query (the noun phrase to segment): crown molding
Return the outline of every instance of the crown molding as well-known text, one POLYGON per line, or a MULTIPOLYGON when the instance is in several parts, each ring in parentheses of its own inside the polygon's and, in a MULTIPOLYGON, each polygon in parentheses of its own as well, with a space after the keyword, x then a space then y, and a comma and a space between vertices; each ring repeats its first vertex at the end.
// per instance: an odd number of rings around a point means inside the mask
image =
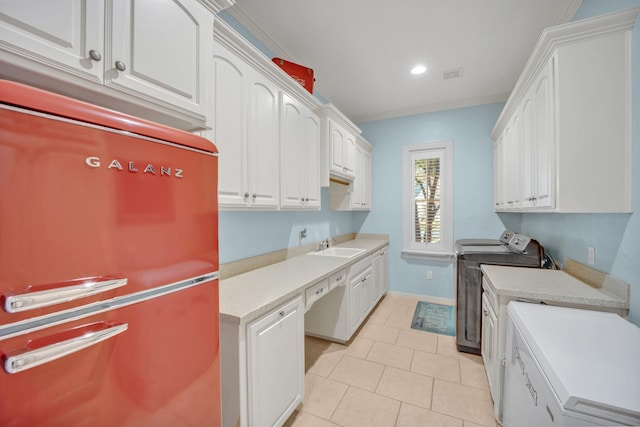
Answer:
POLYGON ((285 58, 293 58, 282 46, 277 43, 275 39, 260 26, 246 11, 241 5, 236 4, 227 11, 268 48, 276 55, 285 58))
POLYGON ((632 30, 637 16, 640 11, 640 7, 636 7, 598 16, 545 29, 542 33, 511 94, 491 133, 491 137, 495 140, 505 127, 507 122, 517 108, 529 87, 556 50, 560 47, 608 35, 632 30))
POLYGON ((490 95, 481 97, 471 98, 456 101, 441 103, 435 103, 413 108, 403 109, 377 114, 358 116, 354 117, 354 121, 358 123, 395 118, 434 112, 482 105, 506 101, 509 97, 509 93, 501 93, 503 94, 490 95))
POLYGON ((236 54, 252 67, 263 75, 269 78, 288 94, 292 96, 315 112, 323 103, 310 93, 294 80, 270 59, 248 41, 227 23, 220 19, 214 21, 214 41, 222 45, 236 54))
POLYGON ((215 14, 216 14, 222 10, 230 7, 235 4, 235 0, 198 0, 202 5, 215 14))

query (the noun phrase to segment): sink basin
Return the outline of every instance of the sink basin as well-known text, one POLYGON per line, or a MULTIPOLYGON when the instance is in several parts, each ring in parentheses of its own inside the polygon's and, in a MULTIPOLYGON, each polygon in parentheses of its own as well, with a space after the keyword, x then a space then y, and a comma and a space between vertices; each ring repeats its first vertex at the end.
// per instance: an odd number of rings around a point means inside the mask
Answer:
POLYGON ((340 247, 331 247, 320 251, 316 251, 307 253, 310 255, 331 256, 338 257, 345 257, 347 258, 355 256, 365 251, 365 249, 352 248, 340 247))

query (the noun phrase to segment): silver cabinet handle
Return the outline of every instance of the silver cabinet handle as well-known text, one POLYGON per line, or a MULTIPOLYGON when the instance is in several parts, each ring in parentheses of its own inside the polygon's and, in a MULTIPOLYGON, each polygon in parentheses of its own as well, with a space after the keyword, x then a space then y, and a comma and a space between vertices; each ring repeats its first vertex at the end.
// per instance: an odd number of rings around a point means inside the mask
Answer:
POLYGON ((243 196, 244 196, 244 199, 248 199, 249 197, 249 193, 247 192, 245 192, 243 196))
POLYGON ((102 58, 100 53, 96 50, 93 49, 89 51, 89 55, 91 59, 98 62, 101 61, 102 58))
POLYGON ((254 193, 252 195, 253 200, 255 201, 257 197, 257 195, 258 194, 254 193))
POLYGON ((7 373, 13 374, 27 370, 58 359, 111 338, 127 330, 129 324, 123 323, 119 323, 108 328, 94 332, 87 333, 78 337, 56 343, 37 349, 21 353, 13 356, 7 357, 4 364, 4 368, 7 373))
POLYGON ((58 288, 20 294, 16 295, 6 296, 5 301, 5 311, 11 313, 15 313, 53 305, 74 300, 110 290, 126 285, 128 281, 126 278, 90 281, 84 280, 80 281, 76 280, 70 282, 71 285, 58 288))
POLYGON ((122 72, 126 70, 126 66, 124 62, 120 61, 116 61, 115 64, 116 69, 122 72))

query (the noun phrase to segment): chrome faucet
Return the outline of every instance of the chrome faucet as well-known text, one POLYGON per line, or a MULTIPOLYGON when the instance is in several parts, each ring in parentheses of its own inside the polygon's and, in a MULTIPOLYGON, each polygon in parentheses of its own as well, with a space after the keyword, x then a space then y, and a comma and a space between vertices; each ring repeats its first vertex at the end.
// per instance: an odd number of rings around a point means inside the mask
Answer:
POLYGON ((330 242, 329 238, 326 238, 326 239, 320 242, 319 245, 319 249, 317 250, 321 251, 329 248, 330 244, 330 242))

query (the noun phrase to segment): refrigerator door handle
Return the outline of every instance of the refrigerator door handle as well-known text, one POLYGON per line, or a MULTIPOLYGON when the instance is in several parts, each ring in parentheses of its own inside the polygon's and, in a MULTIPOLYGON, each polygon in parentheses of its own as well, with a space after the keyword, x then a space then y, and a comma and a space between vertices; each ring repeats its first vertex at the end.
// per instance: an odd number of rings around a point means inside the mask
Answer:
POLYGON ((83 281, 83 283, 75 284, 79 281, 73 281, 74 285, 58 288, 20 294, 16 295, 6 296, 5 301, 5 311, 11 313, 15 313, 53 305, 74 300, 110 290, 126 285, 128 280, 124 278, 111 279, 105 280, 83 281))
POLYGON ((111 338, 127 330, 129 324, 123 323, 118 323, 107 328, 93 332, 86 333, 80 336, 32 350, 23 352, 6 358, 4 362, 4 368, 7 373, 12 374, 24 371, 61 358, 111 338))

